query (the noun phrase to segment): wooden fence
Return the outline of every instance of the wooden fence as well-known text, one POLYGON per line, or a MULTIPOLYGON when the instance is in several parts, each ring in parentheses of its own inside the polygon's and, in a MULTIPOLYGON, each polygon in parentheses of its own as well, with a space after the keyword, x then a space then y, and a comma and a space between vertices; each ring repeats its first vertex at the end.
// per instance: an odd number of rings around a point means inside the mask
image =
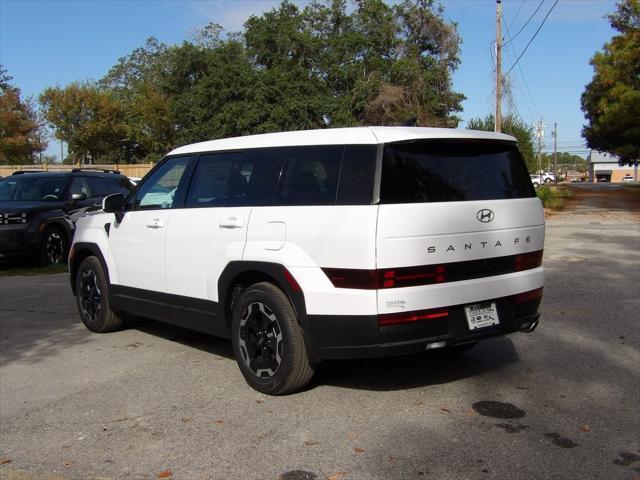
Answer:
POLYGON ((78 164, 74 165, 46 164, 34 165, 0 165, 0 177, 10 176, 13 172, 22 170, 29 171, 69 172, 75 168, 105 170, 116 170, 129 177, 142 177, 152 168, 153 164, 130 164, 86 165, 78 164))

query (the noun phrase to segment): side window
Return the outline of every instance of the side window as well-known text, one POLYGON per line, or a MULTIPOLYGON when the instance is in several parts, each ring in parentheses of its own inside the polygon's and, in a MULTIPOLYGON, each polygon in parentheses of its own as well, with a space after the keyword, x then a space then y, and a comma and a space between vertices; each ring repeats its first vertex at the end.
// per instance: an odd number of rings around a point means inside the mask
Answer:
POLYGON ((371 205, 373 198, 373 189, 375 180, 375 176, 377 145, 346 145, 342 161, 338 191, 337 202, 338 205, 371 205))
POLYGON ((202 207, 223 206, 230 202, 239 202, 246 194, 247 181, 252 169, 242 169, 242 152, 201 155, 186 199, 186 207, 202 207))
POLYGON ((286 149, 282 148, 269 148, 265 149, 256 149, 247 151, 243 161, 245 166, 245 170, 252 169, 248 181, 248 186, 246 200, 246 205, 259 206, 265 206, 274 205, 274 201, 278 184, 284 156, 286 149))
POLYGON ((204 207, 258 205, 272 205, 280 172, 281 158, 274 149, 256 149, 243 152, 220 153, 203 155, 199 159, 187 197, 186 202, 186 207, 204 207))
POLYGON ((109 193, 107 194, 116 193, 122 193, 126 197, 134 187, 130 180, 124 176, 117 176, 113 177, 109 177, 107 180, 107 186, 109 193))
POLYGON ((336 195, 340 163, 344 146, 319 146, 317 147, 299 147, 291 148, 288 152, 286 165, 281 182, 277 202, 282 205, 334 205, 336 201, 336 195))
POLYGON ((74 194, 80 193, 84 193, 88 199, 93 196, 88 183, 87 178, 83 177, 75 177, 72 181, 70 188, 69 194, 69 198, 74 194))
POLYGON ((126 177, 117 175, 109 175, 111 176, 97 177, 88 177, 88 180, 93 196, 98 197, 102 197, 116 193, 121 193, 126 197, 133 187, 126 177))
POLYGON ((134 198, 132 208, 135 209, 157 209, 172 208, 176 197, 176 192, 191 157, 176 157, 169 159, 160 167, 141 185, 134 198))

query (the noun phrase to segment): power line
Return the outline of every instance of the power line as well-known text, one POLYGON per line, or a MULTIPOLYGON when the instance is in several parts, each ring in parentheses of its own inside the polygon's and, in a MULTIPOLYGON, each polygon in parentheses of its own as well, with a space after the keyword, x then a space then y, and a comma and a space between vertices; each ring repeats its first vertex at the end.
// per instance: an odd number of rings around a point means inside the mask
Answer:
MULTIPOLYGON (((509 24, 509 26, 512 26, 517 18, 524 5, 526 0, 522 0, 517 11, 513 18, 509 24)), ((508 31, 508 28, 507 29, 508 31)))
POLYGON ((556 0, 545 16, 541 24, 525 47, 524 49, 516 61, 510 68, 505 75, 505 78, 510 73, 518 62, 522 57, 537 35, 545 23, 547 19, 557 4, 559 0, 556 0))
POLYGON ((516 34, 514 35, 508 40, 504 43, 504 45, 508 44, 514 40, 526 27, 530 22, 539 10, 543 4, 544 4, 545 0, 542 0, 538 6, 529 18, 516 34))
MULTIPOLYGON (((518 64, 518 69, 520 73, 520 77, 524 85, 534 107, 538 114, 538 117, 535 116, 532 111, 526 98, 526 95, 522 95, 526 106, 530 114, 532 120, 535 120, 537 118, 542 118, 542 114, 536 103, 535 98, 530 89, 523 70, 520 64, 518 64)), ((517 55, 513 46, 514 45, 510 45, 510 48, 513 53, 514 57, 517 55)), ((509 35, 510 33, 509 28, 507 26, 506 30, 509 35)), ((508 53, 506 54, 510 57, 508 53)))

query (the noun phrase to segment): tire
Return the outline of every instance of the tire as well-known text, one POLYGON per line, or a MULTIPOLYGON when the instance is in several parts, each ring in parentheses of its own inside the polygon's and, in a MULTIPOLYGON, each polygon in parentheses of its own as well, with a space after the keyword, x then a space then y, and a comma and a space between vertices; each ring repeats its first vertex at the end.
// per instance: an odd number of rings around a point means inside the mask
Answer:
POLYGON ((112 332, 121 329, 124 325, 124 316, 113 311, 109 305, 108 284, 101 263, 94 255, 84 259, 80 264, 74 281, 76 289, 76 300, 78 311, 83 322, 90 331, 98 333, 112 332))
POLYGON ((247 288, 241 295, 234 308, 232 319, 232 343, 235 358, 245 379, 250 386, 259 392, 271 395, 282 395, 296 392, 304 388, 312 377, 314 372, 309 360, 302 331, 292 306, 285 294, 271 283, 263 282, 247 288))
POLYGON ((69 245, 66 233, 59 226, 50 226, 45 231, 42 237, 40 252, 40 262, 41 266, 45 266, 55 264, 66 263, 67 261, 69 245))
POLYGON ((551 178, 546 178, 544 181, 545 184, 548 184, 552 182, 551 178))
POLYGON ((538 188, 539 186, 539 184, 537 182, 533 182, 533 184, 534 188, 538 188))

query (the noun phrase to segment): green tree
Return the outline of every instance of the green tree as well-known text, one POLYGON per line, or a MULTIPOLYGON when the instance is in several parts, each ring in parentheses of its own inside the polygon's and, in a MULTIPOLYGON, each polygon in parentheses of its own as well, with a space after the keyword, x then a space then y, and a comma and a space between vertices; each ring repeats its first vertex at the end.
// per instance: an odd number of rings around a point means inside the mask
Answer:
POLYGON ((130 162, 146 159, 157 159, 175 145, 174 119, 169 108, 169 97, 159 84, 167 67, 167 59, 172 49, 151 36, 142 47, 136 49, 130 54, 120 59, 98 83, 103 90, 111 91, 123 107, 127 131, 123 149, 125 161, 130 162))
POLYGON ((55 137, 68 143, 70 156, 76 161, 91 159, 91 163, 97 163, 102 156, 110 156, 109 160, 118 160, 118 153, 124 149, 127 139, 128 130, 124 122, 124 112, 123 107, 112 92, 100 88, 94 84, 87 82, 74 82, 66 87, 47 88, 39 97, 44 117, 55 133, 55 137))
POLYGON ((46 131, 31 98, 21 99, 20 89, 11 85, 12 78, 8 75, 6 70, 0 64, 0 163, 7 164, 27 164, 34 163, 36 155, 47 148, 46 131))
POLYGON ((547 165, 560 165, 572 168, 582 173, 586 172, 588 168, 586 159, 580 156, 566 152, 557 152, 557 157, 554 163, 554 157, 553 153, 542 153, 542 164, 545 169, 547 165))
MULTIPOLYGON (((514 136, 518 141, 518 148, 524 159, 529 171, 538 171, 538 165, 534 153, 533 143, 534 137, 534 132, 532 127, 513 115, 510 115, 503 118, 502 129, 503 133, 514 136)), ((467 124, 467 128, 473 130, 490 131, 494 131, 495 127, 495 122, 493 114, 489 114, 484 119, 480 118, 474 118, 469 120, 467 124)))
POLYGON ((409 0, 390 6, 379 0, 361 0, 356 2, 356 9, 349 14, 344 0, 333 0, 330 4, 312 3, 300 12, 295 5, 285 1, 279 7, 258 17, 253 16, 246 22, 244 35, 250 57, 269 82, 283 80, 282 85, 292 88, 279 98, 272 96, 269 101, 282 101, 291 105, 289 109, 283 108, 275 119, 269 119, 269 127, 284 122, 280 129, 286 128, 291 114, 302 113, 293 122, 300 128, 365 124, 380 125, 397 124, 414 116, 420 125, 457 125, 457 118, 452 114, 461 110, 460 104, 464 97, 451 91, 451 74, 459 63, 458 54, 460 40, 453 25, 443 21, 441 9, 435 10, 431 0, 409 0))
POLYGON ((640 157, 640 125, 637 121, 640 117, 640 2, 636 0, 624 0, 617 4, 617 12, 609 16, 611 26, 619 32, 612 40, 604 45, 603 51, 595 54, 590 63, 594 68, 594 77, 586 87, 581 99, 582 105, 588 124, 584 126, 582 133, 589 147, 617 155, 621 164, 638 164, 640 157))

